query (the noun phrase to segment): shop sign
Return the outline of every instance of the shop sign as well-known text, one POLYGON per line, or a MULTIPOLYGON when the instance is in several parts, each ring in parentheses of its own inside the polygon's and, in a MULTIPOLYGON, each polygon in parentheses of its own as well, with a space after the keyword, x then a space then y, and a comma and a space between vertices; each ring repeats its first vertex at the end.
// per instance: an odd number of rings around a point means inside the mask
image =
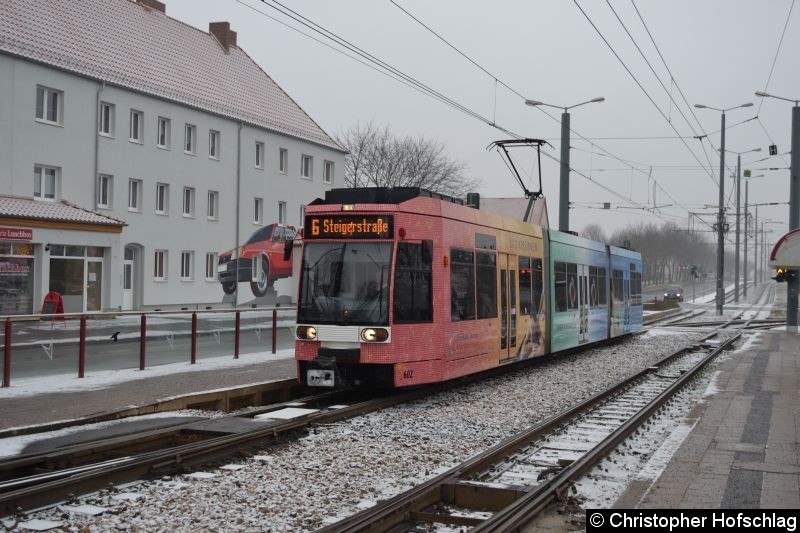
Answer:
POLYGON ((24 228, 4 227, 0 226, 0 240, 32 240, 33 236, 32 229, 24 228))

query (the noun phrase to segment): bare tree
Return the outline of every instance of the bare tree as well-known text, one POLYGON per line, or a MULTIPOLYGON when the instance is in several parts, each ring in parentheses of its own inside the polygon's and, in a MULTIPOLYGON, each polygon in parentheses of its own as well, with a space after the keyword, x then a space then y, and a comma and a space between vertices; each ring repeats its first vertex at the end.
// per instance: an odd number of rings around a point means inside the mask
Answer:
POLYGON ((581 235, 589 239, 596 241, 603 242, 607 242, 607 238, 602 228, 597 224, 591 223, 586 225, 581 233, 581 235))
POLYGON ((697 266, 702 273, 714 271, 714 246, 698 233, 690 233, 669 222, 661 225, 640 223, 630 225, 614 233, 610 242, 620 247, 626 241, 630 242, 632 247, 642 253, 644 280, 653 283, 681 282, 690 280, 691 266, 697 266))
POLYGON ((462 197, 476 189, 478 181, 465 176, 466 164, 450 159, 446 154, 444 144, 437 140, 423 137, 415 138, 408 136, 400 138, 394 135, 387 126, 381 129, 370 123, 354 126, 338 135, 336 140, 349 151, 345 161, 345 184, 350 187, 366 187, 370 186, 391 187, 420 187, 436 192, 462 197))

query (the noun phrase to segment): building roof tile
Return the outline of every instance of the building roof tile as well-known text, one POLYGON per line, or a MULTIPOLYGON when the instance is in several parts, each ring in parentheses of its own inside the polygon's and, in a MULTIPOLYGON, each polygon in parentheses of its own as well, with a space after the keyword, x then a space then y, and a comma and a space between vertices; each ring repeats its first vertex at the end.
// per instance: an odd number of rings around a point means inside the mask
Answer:
POLYGON ((126 226, 124 221, 83 208, 66 201, 43 201, 8 195, 0 195, 0 217, 53 221, 114 226, 126 226))
POLYGON ((226 51, 214 36, 131 0, 5 0, 0 11, 0 51, 110 84, 189 106, 341 151, 345 151, 312 119, 241 49, 234 45, 226 51))

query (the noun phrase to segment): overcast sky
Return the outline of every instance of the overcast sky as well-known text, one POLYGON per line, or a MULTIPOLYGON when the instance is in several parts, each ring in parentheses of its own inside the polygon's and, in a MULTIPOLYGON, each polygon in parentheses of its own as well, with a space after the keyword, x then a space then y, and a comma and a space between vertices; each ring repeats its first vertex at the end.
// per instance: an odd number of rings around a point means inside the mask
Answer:
MULTIPOLYGON (((686 107, 682 99, 723 109, 752 101, 755 106, 729 111, 725 148, 739 152, 761 147, 761 152, 742 155, 743 167, 762 177, 752 180, 750 203, 788 202, 789 170, 763 171, 759 168, 790 166, 790 155, 754 162, 766 156, 773 141, 782 155, 790 150, 791 102, 755 97, 755 90, 800 99, 800 5, 793 8, 771 77, 770 73, 793 0, 634 1, 674 78, 673 82, 630 0, 578 2, 657 105, 653 105, 573 1, 555 0, 487 2, 394 0, 492 74, 487 75, 387 0, 293 0, 285 5, 478 114, 519 135, 548 139, 552 144, 543 160, 543 187, 549 202, 551 224, 557 226, 560 109, 545 108, 556 120, 529 106, 505 85, 527 98, 566 107, 601 95, 607 99, 571 110, 572 128, 591 142, 572 136, 571 166, 621 196, 617 196, 573 172, 571 229, 579 230, 592 221, 611 231, 630 222, 672 220, 685 227, 689 211, 699 211, 718 200, 719 153, 692 136, 707 133, 712 146, 719 148, 720 112, 686 107), (663 89, 612 12, 613 7, 668 90, 663 89), (640 208, 653 206, 653 187, 658 205, 678 204, 661 208, 659 216, 640 208), (602 202, 612 202, 611 211, 595 209, 602 202)), ((259 0, 166 0, 167 14, 206 31, 209 21, 227 20, 238 33, 238 44, 331 135, 369 120, 400 134, 441 139, 451 157, 467 164, 469 175, 479 178, 484 196, 520 196, 521 189, 496 153, 484 149, 491 142, 508 135, 357 62, 255 11, 259 11, 295 27, 300 26, 259 0)), ((760 207, 759 216, 784 223, 767 226, 782 233, 788 229, 788 205, 760 207)), ((530 189, 537 189, 532 156, 520 153, 530 189)), ((736 154, 727 155, 727 175, 735 168, 736 154)), ((726 175, 726 199, 733 181, 726 175)))

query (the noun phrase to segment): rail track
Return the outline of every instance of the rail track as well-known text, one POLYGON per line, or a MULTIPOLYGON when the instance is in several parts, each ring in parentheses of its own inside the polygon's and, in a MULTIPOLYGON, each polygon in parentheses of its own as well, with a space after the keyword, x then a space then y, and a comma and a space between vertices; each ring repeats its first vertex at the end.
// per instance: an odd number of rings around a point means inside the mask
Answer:
MULTIPOLYGON (((274 443, 283 438, 291 438, 292 433, 319 424, 327 424, 408 402, 481 380, 520 370, 539 360, 535 358, 518 364, 504 366, 443 383, 375 397, 374 391, 369 398, 362 393, 350 391, 332 392, 298 398, 249 410, 245 413, 180 424, 130 435, 117 436, 61 448, 49 452, 18 456, 0 461, 0 516, 7 516, 20 509, 27 510, 58 503, 71 496, 89 493, 109 486, 186 471, 229 457, 241 451, 274 443), (282 409, 299 409, 291 419, 269 418, 282 415, 282 409)), ((593 345, 593 348, 618 342, 628 337, 624 336, 593 345)), ((219 405, 219 400, 204 402, 212 409, 219 405)), ((201 402, 193 404, 195 408, 203 406, 201 402)))
POLYGON ((742 326, 724 342, 712 342, 722 330, 736 325, 737 318, 726 322, 690 346, 681 349, 652 366, 502 442, 456 467, 395 497, 320 530, 325 533, 342 532, 435 531, 439 525, 467 527, 476 532, 520 530, 555 501, 562 499, 571 486, 634 432, 724 350, 728 349, 741 335, 742 326))
MULTIPOLYGON (((23 455, 0 461, 0 516, 7 516, 19 509, 27 510, 57 503, 72 495, 88 493, 108 486, 185 471, 228 457, 242 450, 264 445, 282 438, 289 438, 292 432, 317 424, 326 424, 404 403, 482 379, 524 368, 528 364, 523 363, 496 369, 439 385, 378 397, 365 398, 349 391, 291 398, 292 402, 279 402, 250 410, 246 413, 180 424, 130 435, 119 436, 61 448, 47 453, 23 455), (303 408, 300 414, 289 419, 267 418, 286 408, 303 408)), ((220 399, 197 400, 192 406, 214 408, 220 406, 220 399)), ((604 343, 609 345, 622 339, 618 338, 604 343)), ((137 409, 133 414, 142 414, 137 409)), ((272 391, 270 399, 277 393, 272 391)))

